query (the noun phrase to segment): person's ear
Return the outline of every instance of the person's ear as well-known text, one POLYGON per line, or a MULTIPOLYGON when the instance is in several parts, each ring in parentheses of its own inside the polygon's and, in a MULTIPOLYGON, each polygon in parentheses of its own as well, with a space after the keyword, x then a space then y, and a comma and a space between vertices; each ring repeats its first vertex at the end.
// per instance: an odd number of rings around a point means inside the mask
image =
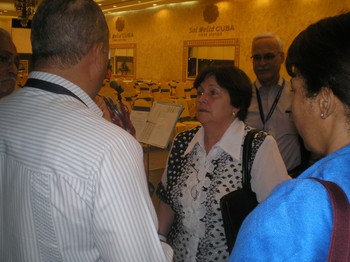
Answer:
POLYGON ((232 114, 235 118, 240 111, 240 108, 233 107, 233 108, 232 114))
POLYGON ((101 42, 100 42, 96 44, 91 48, 90 54, 91 56, 91 61, 94 66, 101 66, 101 62, 102 63, 104 67, 104 51, 105 53, 104 44, 101 42))
POLYGON ((319 99, 320 117, 323 119, 325 119, 333 113, 335 109, 335 96, 332 90, 328 87, 323 87, 320 92, 319 95, 319 99))

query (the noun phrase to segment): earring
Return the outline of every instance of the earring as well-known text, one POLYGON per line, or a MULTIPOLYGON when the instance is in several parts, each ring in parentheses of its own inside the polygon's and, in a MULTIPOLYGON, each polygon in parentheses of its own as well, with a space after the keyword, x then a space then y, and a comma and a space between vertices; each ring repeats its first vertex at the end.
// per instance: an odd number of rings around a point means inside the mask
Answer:
POLYGON ((323 120, 325 117, 324 113, 321 113, 320 116, 323 120))
POLYGON ((236 113, 234 112, 232 112, 233 117, 235 118, 236 117, 236 113))

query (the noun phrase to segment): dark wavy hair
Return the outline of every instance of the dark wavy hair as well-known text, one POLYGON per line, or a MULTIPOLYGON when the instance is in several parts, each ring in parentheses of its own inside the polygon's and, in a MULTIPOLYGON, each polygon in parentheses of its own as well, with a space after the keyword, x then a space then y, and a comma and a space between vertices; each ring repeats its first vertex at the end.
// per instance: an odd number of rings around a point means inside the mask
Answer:
POLYGON ((107 24, 103 13, 97 4, 92 0, 44 0, 39 6, 34 16, 32 23, 31 39, 32 45, 34 67, 43 64, 57 66, 62 68, 77 64, 88 52, 95 44, 103 42, 108 50, 108 43, 109 33, 107 24))
POLYGON ((229 94, 230 98, 230 102, 232 106, 240 109, 236 116, 241 120, 245 120, 248 112, 252 97, 252 85, 251 81, 244 71, 236 67, 232 66, 213 66, 205 69, 198 75, 194 82, 194 87, 198 88, 204 80, 211 76, 214 76, 219 86, 227 90, 229 94))
POLYGON ((342 102, 348 106, 350 105, 350 11, 337 16, 325 18, 309 26, 296 37, 289 48, 286 60, 286 69, 290 76, 295 77, 295 68, 299 71, 301 76, 305 79, 306 85, 306 96, 311 97, 316 96, 320 91, 322 87, 329 87, 333 92, 342 102))

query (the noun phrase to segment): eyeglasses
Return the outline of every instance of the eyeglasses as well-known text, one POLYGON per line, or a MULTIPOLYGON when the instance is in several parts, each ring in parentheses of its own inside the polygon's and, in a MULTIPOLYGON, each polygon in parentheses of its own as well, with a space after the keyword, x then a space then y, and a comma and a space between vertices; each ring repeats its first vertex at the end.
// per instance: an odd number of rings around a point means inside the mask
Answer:
POLYGON ((252 61, 255 62, 260 62, 262 60, 266 61, 270 61, 274 59, 276 56, 276 54, 272 53, 265 53, 267 54, 260 55, 258 54, 251 56, 252 61))
POLYGON ((224 91, 219 89, 218 87, 209 87, 205 89, 200 86, 197 90, 197 98, 200 98, 205 94, 210 97, 212 98, 216 98, 221 96, 222 95, 224 91))
POLYGON ((3 66, 12 66, 10 65, 14 64, 18 70, 20 63, 19 57, 17 56, 15 56, 8 52, 4 51, 0 51, 0 65, 3 66))

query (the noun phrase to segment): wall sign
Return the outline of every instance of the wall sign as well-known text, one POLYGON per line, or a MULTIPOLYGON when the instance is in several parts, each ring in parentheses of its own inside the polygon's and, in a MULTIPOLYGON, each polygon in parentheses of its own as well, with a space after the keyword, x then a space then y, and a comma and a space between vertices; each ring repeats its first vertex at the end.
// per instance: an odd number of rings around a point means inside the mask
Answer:
POLYGON ((111 41, 114 42, 120 42, 129 40, 134 37, 133 33, 131 32, 123 32, 125 27, 125 20, 121 17, 117 17, 116 21, 115 22, 115 28, 117 31, 117 33, 113 33, 111 36, 111 41))
POLYGON ((203 12, 204 21, 208 22, 209 24, 215 22, 219 16, 219 12, 218 7, 214 4, 210 4, 209 6, 208 4, 203 12))

